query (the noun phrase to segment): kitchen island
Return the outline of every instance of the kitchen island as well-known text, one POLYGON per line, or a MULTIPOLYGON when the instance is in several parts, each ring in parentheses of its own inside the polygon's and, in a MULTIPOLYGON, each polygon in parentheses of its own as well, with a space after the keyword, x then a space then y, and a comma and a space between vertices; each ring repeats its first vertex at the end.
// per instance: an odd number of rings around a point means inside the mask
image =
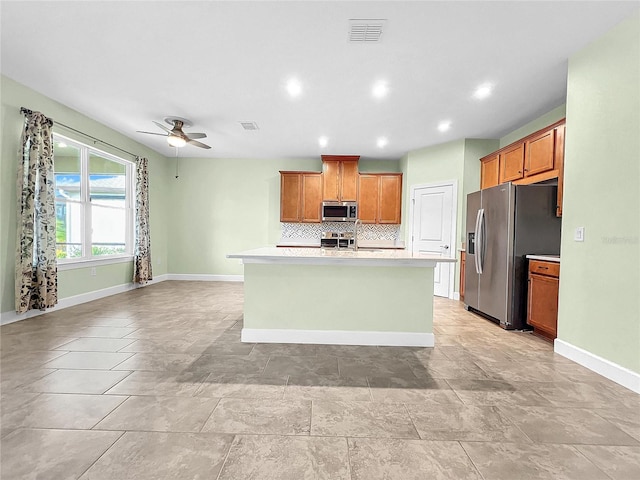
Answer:
POLYGON ((434 268, 438 262, 455 262, 457 259, 423 255, 413 255, 405 250, 363 250, 266 247, 228 255, 228 258, 240 258, 244 264, 244 323, 241 337, 243 342, 365 345, 434 346, 433 307, 434 268))

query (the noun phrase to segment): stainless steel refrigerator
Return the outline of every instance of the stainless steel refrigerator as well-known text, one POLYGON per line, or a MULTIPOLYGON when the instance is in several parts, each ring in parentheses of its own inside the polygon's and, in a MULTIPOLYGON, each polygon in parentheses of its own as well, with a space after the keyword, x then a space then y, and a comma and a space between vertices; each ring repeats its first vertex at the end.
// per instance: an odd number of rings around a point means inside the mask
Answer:
POLYGON ((464 301, 468 310, 475 311, 498 323, 505 329, 527 329, 526 316, 527 290, 527 254, 541 254, 558 255, 560 251, 561 219, 556 217, 557 185, 515 185, 507 183, 467 195, 465 292, 464 301))

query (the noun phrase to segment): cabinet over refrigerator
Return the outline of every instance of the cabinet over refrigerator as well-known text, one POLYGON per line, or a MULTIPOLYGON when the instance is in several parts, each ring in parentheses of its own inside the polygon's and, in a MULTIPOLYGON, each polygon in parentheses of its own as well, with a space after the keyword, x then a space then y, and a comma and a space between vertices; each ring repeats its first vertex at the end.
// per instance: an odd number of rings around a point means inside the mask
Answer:
POLYGON ((557 185, 515 185, 507 183, 472 193, 467 196, 465 294, 464 301, 468 310, 477 312, 499 324, 506 329, 526 329, 527 275, 526 254, 560 255, 561 219, 556 216, 557 185))

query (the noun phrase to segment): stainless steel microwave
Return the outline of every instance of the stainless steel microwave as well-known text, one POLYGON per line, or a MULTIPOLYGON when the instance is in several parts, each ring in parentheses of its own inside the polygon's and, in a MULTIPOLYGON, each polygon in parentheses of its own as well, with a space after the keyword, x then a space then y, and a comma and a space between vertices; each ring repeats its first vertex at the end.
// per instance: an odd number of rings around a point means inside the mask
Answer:
POLYGON ((355 222, 357 218, 357 202, 322 202, 322 221, 349 222, 355 222))

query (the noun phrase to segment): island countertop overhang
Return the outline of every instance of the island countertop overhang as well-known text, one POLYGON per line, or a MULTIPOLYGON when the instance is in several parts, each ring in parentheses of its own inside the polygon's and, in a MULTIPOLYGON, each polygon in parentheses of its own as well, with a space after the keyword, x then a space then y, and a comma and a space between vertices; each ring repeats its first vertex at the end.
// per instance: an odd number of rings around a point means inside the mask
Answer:
POLYGON ((434 268, 437 263, 456 263, 456 259, 432 255, 420 254, 415 255, 406 250, 361 250, 309 248, 262 247, 237 253, 228 254, 227 258, 239 258, 245 263, 280 264, 321 265, 366 266, 389 267, 415 267, 434 268))

